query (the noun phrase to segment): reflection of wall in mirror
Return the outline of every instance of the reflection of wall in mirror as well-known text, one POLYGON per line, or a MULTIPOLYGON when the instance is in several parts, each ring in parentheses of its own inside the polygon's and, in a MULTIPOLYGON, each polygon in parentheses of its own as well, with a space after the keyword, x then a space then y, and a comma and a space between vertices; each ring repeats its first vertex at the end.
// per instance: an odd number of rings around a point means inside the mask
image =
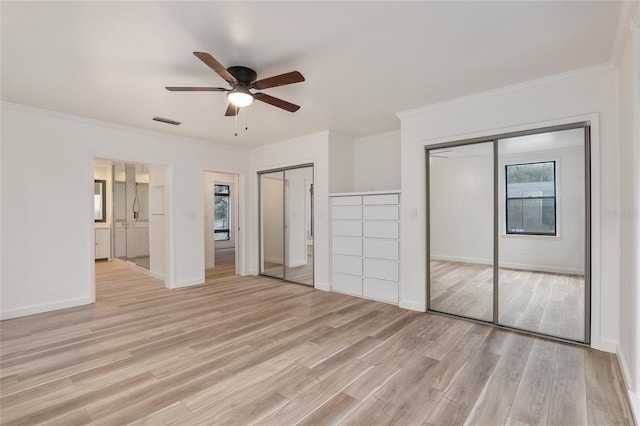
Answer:
MULTIPOLYGON (((500 234, 499 243, 500 266, 509 268, 578 274, 584 274, 585 221, 584 178, 584 146, 574 146, 556 150, 550 150, 506 155, 499 158, 498 189, 500 234), (539 236, 517 236, 505 235, 504 165, 549 160, 557 161, 557 237, 539 236)), ((430 161, 431 233, 431 255, 436 259, 492 264, 493 251, 493 162, 490 156, 463 158, 440 158, 430 161)))
POLYGON ((286 210, 287 214, 286 220, 287 228, 287 245, 286 262, 288 267, 296 267, 305 265, 307 261, 307 203, 308 197, 306 196, 307 190, 306 182, 313 176, 311 167, 287 170, 285 173, 287 185, 287 206, 286 210))
POLYGON ((262 219, 262 229, 263 261, 268 262, 282 264, 284 263, 283 254, 284 254, 283 239, 283 183, 282 179, 263 175, 261 183, 262 219))

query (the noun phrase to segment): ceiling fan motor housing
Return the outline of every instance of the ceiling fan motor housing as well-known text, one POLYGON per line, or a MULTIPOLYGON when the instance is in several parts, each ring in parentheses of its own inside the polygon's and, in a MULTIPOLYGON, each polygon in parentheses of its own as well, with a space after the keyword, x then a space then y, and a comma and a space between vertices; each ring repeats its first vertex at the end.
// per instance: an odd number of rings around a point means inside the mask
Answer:
POLYGON ((252 69, 247 67, 241 66, 233 66, 226 69, 232 76, 236 78, 241 85, 248 86, 257 79, 257 73, 252 69))

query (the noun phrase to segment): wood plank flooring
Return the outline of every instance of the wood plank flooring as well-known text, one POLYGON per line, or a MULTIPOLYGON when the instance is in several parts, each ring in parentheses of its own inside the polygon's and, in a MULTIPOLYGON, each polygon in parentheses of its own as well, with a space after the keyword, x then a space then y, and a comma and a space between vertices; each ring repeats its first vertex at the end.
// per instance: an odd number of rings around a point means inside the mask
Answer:
MULTIPOLYGON (((500 268, 499 285, 499 316, 500 324, 524 330, 528 330, 571 340, 584 342, 585 283, 584 276, 551 273, 500 268)), ((433 310, 493 322, 493 266, 489 265, 437 260, 431 260, 431 306, 433 310)))
POLYGON ((312 425, 585 425, 633 425, 615 357, 609 354, 446 317, 403 310, 391 305, 318 290, 263 277, 244 277, 209 269, 205 285, 168 291, 160 281, 111 262, 97 262, 97 300, 96 304, 0 322, 0 422, 4 425, 170 425, 312 425))

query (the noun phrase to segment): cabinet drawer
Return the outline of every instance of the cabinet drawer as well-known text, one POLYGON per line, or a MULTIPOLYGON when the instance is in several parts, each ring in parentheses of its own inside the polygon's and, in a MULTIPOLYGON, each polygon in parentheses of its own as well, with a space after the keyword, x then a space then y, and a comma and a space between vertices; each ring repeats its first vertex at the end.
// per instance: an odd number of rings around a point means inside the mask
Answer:
POLYGON ((362 296, 362 278, 338 273, 333 273, 332 276, 332 285, 331 283, 332 290, 346 293, 359 296, 362 296))
POLYGON ((331 228, 332 235, 362 237, 362 222, 353 220, 333 220, 332 223, 332 230, 331 228))
POLYGON ((332 197, 331 200, 333 206, 346 206, 361 205, 362 201, 362 197, 360 196, 345 196, 343 197, 332 197))
POLYGON ((367 195, 363 197, 363 204, 366 205, 394 204, 398 204, 399 194, 382 194, 378 195, 367 195))
POLYGON ((398 297, 398 283, 394 282, 369 278, 364 278, 362 288, 363 296, 374 299, 398 304, 399 295, 398 297))
POLYGON ((358 237, 353 237, 333 236, 332 239, 332 253, 336 254, 340 254, 356 256, 362 256, 362 239, 358 237))
POLYGON ((332 206, 332 219, 362 219, 362 208, 359 206, 332 206))
POLYGON ((350 256, 336 254, 332 256, 332 271, 337 272, 358 276, 362 275, 362 258, 350 256))
POLYGON ((382 238, 398 238, 399 233, 398 230, 398 222, 387 222, 373 221, 369 221, 364 223, 363 232, 363 236, 367 237, 382 238))
POLYGON ((393 239, 363 239, 363 257, 392 260, 399 260, 399 245, 397 240, 393 239))
POLYGON ((380 206, 367 206, 363 207, 363 218, 366 220, 398 220, 399 215, 398 210, 399 210, 398 206, 388 206, 382 205, 380 206))
POLYGON ((369 278, 374 278, 391 281, 398 281, 398 263, 394 261, 371 259, 365 259, 363 261, 363 276, 369 278))

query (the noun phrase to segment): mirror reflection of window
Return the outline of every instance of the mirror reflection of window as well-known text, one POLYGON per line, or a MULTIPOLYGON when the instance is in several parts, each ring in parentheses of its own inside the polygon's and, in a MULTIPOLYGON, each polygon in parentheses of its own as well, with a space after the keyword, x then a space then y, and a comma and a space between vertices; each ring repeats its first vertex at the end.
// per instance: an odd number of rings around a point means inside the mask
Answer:
POLYGON ((95 222, 106 222, 106 180, 94 180, 94 216, 95 222))
POLYGON ((229 185, 215 185, 214 190, 214 210, 215 214, 214 233, 214 241, 230 241, 230 189, 229 185))

